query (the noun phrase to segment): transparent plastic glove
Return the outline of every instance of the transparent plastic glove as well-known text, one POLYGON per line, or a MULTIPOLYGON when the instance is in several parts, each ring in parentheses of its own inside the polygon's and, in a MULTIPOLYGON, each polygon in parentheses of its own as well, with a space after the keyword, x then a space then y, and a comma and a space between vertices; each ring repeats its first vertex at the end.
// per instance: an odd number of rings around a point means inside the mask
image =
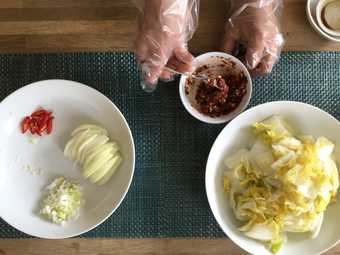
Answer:
POLYGON ((193 58, 187 49, 187 43, 191 38, 197 26, 199 6, 199 0, 146 0, 144 1, 134 1, 141 12, 140 11, 139 23, 136 42, 136 51, 137 61, 141 71, 141 79, 142 87, 147 91, 153 91, 156 87, 159 78, 166 80, 171 80, 172 74, 163 70, 163 66, 168 66, 180 72, 189 72, 193 71, 191 65, 193 58))
POLYGON ((232 0, 232 14, 227 23, 226 28, 223 46, 223 50, 234 55, 238 55, 250 71, 253 76, 270 73, 273 67, 279 58, 284 41, 283 36, 280 31, 280 18, 283 7, 282 0, 232 0))

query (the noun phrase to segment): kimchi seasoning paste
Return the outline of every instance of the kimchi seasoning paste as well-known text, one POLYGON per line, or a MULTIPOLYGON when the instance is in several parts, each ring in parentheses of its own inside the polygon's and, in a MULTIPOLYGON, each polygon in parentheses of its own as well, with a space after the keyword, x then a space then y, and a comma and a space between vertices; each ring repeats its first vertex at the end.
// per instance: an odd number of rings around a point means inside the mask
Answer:
MULTIPOLYGON (((241 102, 247 91, 247 79, 243 72, 229 72, 227 68, 225 73, 222 73, 215 78, 211 78, 206 81, 198 81, 191 78, 188 78, 186 82, 185 89, 186 94, 190 94, 190 86, 197 86, 195 98, 196 103, 200 112, 211 117, 217 117, 228 114, 237 108, 241 102)), ((195 71, 195 73, 198 73, 209 68, 208 66, 202 66, 195 71)), ((234 67, 234 65, 230 65, 230 63, 225 67, 234 67)))

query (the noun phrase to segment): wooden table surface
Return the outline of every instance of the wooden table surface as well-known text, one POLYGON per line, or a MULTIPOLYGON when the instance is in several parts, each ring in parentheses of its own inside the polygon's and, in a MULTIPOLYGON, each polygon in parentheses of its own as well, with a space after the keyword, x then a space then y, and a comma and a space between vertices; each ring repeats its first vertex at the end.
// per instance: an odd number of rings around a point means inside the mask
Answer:
MULTIPOLYGON (((17 52, 58 52, 91 51, 132 51, 135 32, 136 11, 129 0, 0 0, 0 53, 17 52)), ((219 254, 238 255, 246 254, 227 238, 219 239, 94 239, 76 238, 72 239, 55 241, 32 239, 21 240, 7 239, 0 240, 0 255, 50 255, 54 254, 63 255, 84 254, 88 255, 133 254, 183 254, 202 255, 219 254)), ((333 43, 325 40, 316 34, 308 24, 305 13, 305 0, 285 0, 285 4, 283 28, 286 41, 285 50, 296 51, 322 50, 340 51, 340 44, 333 43)), ((201 0, 201 9, 199 29, 190 43, 190 47, 193 52, 199 52, 215 50, 219 48, 225 15, 224 0, 201 0)), ((327 252, 328 255, 340 254, 340 245, 327 252)))
MULTIPOLYGON (((7 0, 0 0, 0 52, 56 52, 89 51, 132 51, 133 47, 136 28, 135 23, 137 11, 129 0, 7 0)), ((285 0, 285 8, 283 18, 283 28, 286 41, 285 50, 299 51, 304 50, 335 50, 340 51, 340 44, 329 42, 322 38, 310 27, 306 17, 305 10, 306 0, 285 0)), ((201 7, 199 28, 190 44, 190 48, 195 52, 209 51, 219 49, 224 21, 227 13, 225 0, 201 0, 201 7)))

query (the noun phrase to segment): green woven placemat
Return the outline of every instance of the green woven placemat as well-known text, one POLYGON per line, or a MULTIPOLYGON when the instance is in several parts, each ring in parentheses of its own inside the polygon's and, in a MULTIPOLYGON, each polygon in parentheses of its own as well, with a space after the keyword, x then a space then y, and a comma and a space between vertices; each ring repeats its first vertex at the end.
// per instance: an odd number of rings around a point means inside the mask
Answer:
MULTIPOLYGON (((132 185, 125 199, 117 211, 100 226, 84 235, 88 237, 219 237, 223 235, 210 211, 205 192, 204 177, 206 160, 212 143, 224 125, 213 126, 201 123, 192 118, 184 109, 179 99, 177 82, 163 85, 153 94, 146 94, 140 88, 134 57, 132 53, 82 53, 78 54, 46 54, 0 55, 0 101, 9 94, 22 86, 39 80, 59 78, 78 81, 93 87, 105 94, 120 108, 130 124, 136 145, 136 170, 132 185)), ((309 103, 319 107, 340 119, 340 53, 329 52, 327 53, 285 53, 271 75, 255 80, 251 106, 274 100, 294 100, 309 103)), ((0 238, 14 238, 26 236, 0 220, 0 238)))

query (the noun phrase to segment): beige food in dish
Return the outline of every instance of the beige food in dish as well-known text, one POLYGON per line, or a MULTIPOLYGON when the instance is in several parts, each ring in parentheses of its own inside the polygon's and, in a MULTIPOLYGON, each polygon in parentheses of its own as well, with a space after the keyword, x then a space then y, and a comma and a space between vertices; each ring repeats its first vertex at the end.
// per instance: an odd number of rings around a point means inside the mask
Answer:
POLYGON ((119 147, 116 142, 110 141, 107 130, 99 126, 90 124, 86 124, 78 127, 71 133, 71 138, 65 147, 64 152, 65 157, 75 161, 81 165, 83 169, 83 176, 91 182, 99 185, 103 185, 109 181, 118 168, 122 161, 122 157, 119 151, 119 147))
POLYGON ((286 238, 286 233, 290 232, 301 233, 309 233, 311 238, 315 238, 319 233, 323 221, 324 213, 328 205, 335 200, 339 184, 338 170, 333 158, 334 144, 326 138, 321 136, 315 139, 311 136, 297 134, 280 116, 273 116, 263 121, 252 125, 252 129, 256 138, 255 142, 250 149, 244 148, 225 158, 226 171, 223 179, 224 188, 227 193, 230 204, 235 216, 240 221, 241 227, 238 228, 244 235, 262 242, 274 253, 278 253, 286 238))
POLYGON ((39 214, 46 218, 54 223, 64 225, 68 220, 76 219, 79 215, 79 210, 82 203, 82 192, 81 187, 77 184, 67 180, 63 177, 58 177, 60 178, 55 179, 51 184, 46 187, 46 195, 41 203, 41 208, 39 214))
POLYGON ((323 11, 324 13, 324 18, 326 22, 326 23, 329 27, 330 28, 336 30, 340 30, 340 0, 335 0, 326 5, 323 11))

